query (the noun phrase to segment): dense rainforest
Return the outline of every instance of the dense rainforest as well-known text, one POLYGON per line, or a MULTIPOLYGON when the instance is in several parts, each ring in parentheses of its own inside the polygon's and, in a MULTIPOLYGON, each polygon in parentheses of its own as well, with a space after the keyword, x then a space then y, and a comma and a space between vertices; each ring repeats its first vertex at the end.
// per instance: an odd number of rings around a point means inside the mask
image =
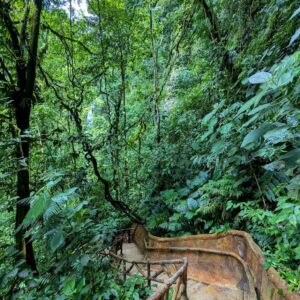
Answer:
POLYGON ((141 299, 151 292, 144 288, 145 280, 140 276, 131 276, 122 282, 102 251, 111 245, 116 233, 134 223, 143 224, 151 233, 163 236, 174 236, 222 232, 232 229, 248 231, 265 254, 265 268, 274 267, 294 291, 300 291, 300 49, 300 0, 31 0, 0 0, 0 138, 0 299, 141 299))

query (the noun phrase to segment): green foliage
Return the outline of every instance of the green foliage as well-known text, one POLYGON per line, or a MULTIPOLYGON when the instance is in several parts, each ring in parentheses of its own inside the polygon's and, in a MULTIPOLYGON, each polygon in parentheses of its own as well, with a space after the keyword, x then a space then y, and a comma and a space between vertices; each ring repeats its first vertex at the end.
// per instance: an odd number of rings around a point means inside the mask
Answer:
MULTIPOLYGON (((300 231, 299 182, 300 147, 299 134, 300 119, 299 102, 300 85, 299 18, 299 1, 207 1, 215 16, 220 41, 216 39, 200 1, 135 1, 89 0, 87 7, 89 14, 84 16, 68 5, 69 1, 44 1, 40 31, 35 84, 28 127, 21 136, 16 119, 15 102, 18 95, 19 70, 25 63, 16 60, 16 53, 23 52, 26 59, 30 57, 26 44, 31 34, 29 30, 22 31, 27 13, 24 0, 6 1, 12 25, 25 36, 17 39, 25 45, 16 51, 1 4, 0 49, 0 200, 0 294, 13 299, 142 299, 150 295, 143 278, 134 275, 122 282, 109 258, 99 254, 110 245, 118 229, 130 226, 130 220, 106 202, 107 190, 96 180, 97 172, 108 181, 112 198, 122 201, 146 220, 148 227, 153 233, 170 236, 209 232, 216 233, 233 228, 248 231, 263 250, 267 258, 266 267, 273 265, 295 290, 299 290, 300 231), (32 241, 39 274, 33 274, 14 245, 14 236, 23 230, 32 241), (30 198, 16 199, 16 173, 26 168, 30 171, 29 186, 30 198), (16 202, 31 205, 20 227, 15 229, 16 202), (16 151, 20 149, 21 138, 26 136, 30 141, 30 158, 16 160, 16 151), (96 161, 91 161, 89 151, 93 152, 96 161)), ((33 2, 29 1, 28 22, 33 19, 33 2)))
MULTIPOLYGON (((292 55, 287 56, 270 68, 270 72, 260 72, 253 75, 244 84, 261 84, 253 96, 243 104, 237 102, 227 106, 223 101, 214 106, 212 110, 201 119, 200 133, 193 147, 198 153, 192 157, 194 168, 198 166, 206 171, 210 179, 206 182, 198 181, 198 177, 187 181, 187 194, 182 198, 173 199, 172 213, 169 214, 169 221, 156 224, 172 235, 189 233, 210 232, 214 233, 234 228, 241 229, 249 231, 265 252, 267 259, 295 289, 299 289, 299 249, 300 238, 299 233, 300 223, 299 212, 300 208, 299 201, 299 131, 300 113, 297 107, 298 91, 293 87, 299 85, 299 50, 292 55)), ((249 86, 250 92, 253 87, 249 86)), ((166 201, 161 197, 162 202, 166 201)))

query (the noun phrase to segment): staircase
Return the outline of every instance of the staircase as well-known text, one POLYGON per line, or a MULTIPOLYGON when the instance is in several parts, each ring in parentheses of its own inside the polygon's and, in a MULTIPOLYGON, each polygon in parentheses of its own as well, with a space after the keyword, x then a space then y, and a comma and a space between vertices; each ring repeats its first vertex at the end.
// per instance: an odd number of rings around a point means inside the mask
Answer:
POLYGON ((265 270, 263 266, 264 259, 261 251, 249 234, 241 231, 231 231, 219 234, 208 234, 170 238, 161 238, 153 236, 141 226, 137 225, 122 232, 116 240, 117 247, 109 253, 121 263, 122 272, 124 277, 138 273, 145 277, 153 293, 147 300, 227 300, 300 300, 300 294, 289 292, 287 285, 274 269, 265 270))
MULTIPOLYGON (((187 296, 189 300, 239 300, 243 299, 243 291, 240 290, 234 287, 227 287, 203 283, 192 279, 188 279, 187 284, 187 296)), ((134 243, 123 243, 123 257, 131 261, 140 261, 148 259, 145 256, 134 243)), ((163 271, 157 278, 165 282, 169 277, 167 273, 163 271)), ((161 287, 161 284, 156 282, 152 282, 151 287, 154 292, 161 287)), ((132 275, 140 272, 134 267, 130 272, 131 276, 132 275)), ((158 266, 152 268, 151 275, 158 271, 158 266)), ((147 273, 147 269, 146 266, 142 268, 145 274, 147 273)), ((175 282, 171 287, 171 289, 175 290, 175 282)), ((169 274, 171 274, 172 270, 169 270, 169 274)))

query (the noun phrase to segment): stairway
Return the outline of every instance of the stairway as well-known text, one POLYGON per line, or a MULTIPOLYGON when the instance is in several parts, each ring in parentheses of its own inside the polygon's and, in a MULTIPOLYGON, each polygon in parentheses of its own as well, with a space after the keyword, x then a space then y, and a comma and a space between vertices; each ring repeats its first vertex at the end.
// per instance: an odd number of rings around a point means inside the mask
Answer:
POLYGON ((204 234, 176 237, 158 237, 151 234, 141 225, 133 224, 132 227, 120 230, 113 247, 111 254, 122 266, 124 277, 128 274, 140 273, 151 282, 151 288, 154 293, 148 300, 166 299, 169 288, 174 289, 172 300, 185 300, 187 295, 188 300, 300 300, 300 293, 290 292, 286 283, 273 268, 265 269, 263 253, 247 232, 233 230, 217 234, 204 234), (123 249, 123 257, 116 255, 121 250, 123 249), (153 276, 157 279, 158 283, 153 280, 153 276), (182 295, 180 299, 176 296, 182 295), (122 246, 118 246, 120 241, 122 246))
MULTIPOLYGON (((224 286, 218 285, 208 284, 188 278, 187 293, 189 300, 244 300, 243 291, 233 286, 224 286)), ((141 252, 137 246, 133 243, 123 243, 123 254, 125 259, 132 260, 146 260, 146 258, 141 252)), ((152 281, 151 287, 154 292, 161 285, 158 283, 153 283, 152 281)), ((163 273, 156 278, 163 280, 168 279, 167 273, 163 273)), ((133 268, 130 273, 132 275, 135 273, 139 273, 137 269, 133 268)), ((157 267, 152 267, 151 274, 157 271, 157 267)), ((144 272, 146 273, 146 269, 147 268, 143 267, 144 272)), ((175 288, 175 285, 171 287, 175 288)))

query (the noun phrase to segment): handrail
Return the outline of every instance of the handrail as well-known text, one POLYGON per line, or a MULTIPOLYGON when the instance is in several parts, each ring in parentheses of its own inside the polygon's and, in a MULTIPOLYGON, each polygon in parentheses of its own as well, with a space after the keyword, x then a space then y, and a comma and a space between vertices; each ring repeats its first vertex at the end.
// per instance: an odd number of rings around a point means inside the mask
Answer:
POLYGON ((153 300, 168 299, 168 294, 171 286, 177 281, 176 286, 174 292, 172 296, 172 300, 174 299, 178 299, 182 296, 186 298, 187 300, 187 271, 188 261, 186 257, 185 257, 181 260, 183 260, 183 264, 179 270, 170 278, 166 281, 164 286, 163 286, 147 299, 148 300, 153 300))
POLYGON ((242 260, 239 256, 232 252, 204 248, 198 247, 176 247, 160 248, 147 246, 147 251, 158 251, 165 252, 169 251, 182 252, 203 252, 211 254, 215 254, 232 257, 233 258, 237 260, 242 267, 245 273, 248 285, 242 287, 242 291, 249 290, 255 290, 255 286, 253 277, 249 268, 243 259, 242 260))
MULTIPOLYGON (((152 280, 163 285, 154 292, 147 300, 163 300, 168 299, 169 292, 172 285, 176 283, 173 295, 172 296, 172 300, 180 299, 178 298, 182 297, 187 300, 187 273, 188 261, 187 256, 181 259, 159 260, 130 260, 118 255, 118 248, 115 249, 117 253, 114 253, 110 250, 117 244, 121 242, 121 255, 123 255, 122 247, 124 240, 124 236, 129 232, 125 229, 121 236, 118 237, 116 241, 108 252, 109 255, 123 264, 123 272, 124 280, 126 280, 126 275, 132 270, 135 265, 140 274, 147 279, 148 285, 150 288, 152 280), (178 264, 182 264, 182 266, 169 278, 165 280, 158 279, 157 277, 165 271, 164 266, 167 265, 175 265, 178 264), (151 265, 162 265, 161 269, 157 271, 151 276, 151 265), (147 266, 147 273, 146 275, 139 265, 147 266), (126 263, 130 265, 129 267, 126 267, 126 263)), ((144 239, 145 247, 148 248, 146 240, 144 239)))
POLYGON ((171 264, 178 264, 183 263, 183 259, 162 260, 149 260, 149 262, 144 260, 130 260, 118 255, 114 254, 113 252, 109 252, 109 255, 112 256, 117 259, 120 260, 124 261, 128 263, 134 263, 139 264, 146 265, 149 263, 152 265, 157 265, 164 264, 162 265, 171 264))

